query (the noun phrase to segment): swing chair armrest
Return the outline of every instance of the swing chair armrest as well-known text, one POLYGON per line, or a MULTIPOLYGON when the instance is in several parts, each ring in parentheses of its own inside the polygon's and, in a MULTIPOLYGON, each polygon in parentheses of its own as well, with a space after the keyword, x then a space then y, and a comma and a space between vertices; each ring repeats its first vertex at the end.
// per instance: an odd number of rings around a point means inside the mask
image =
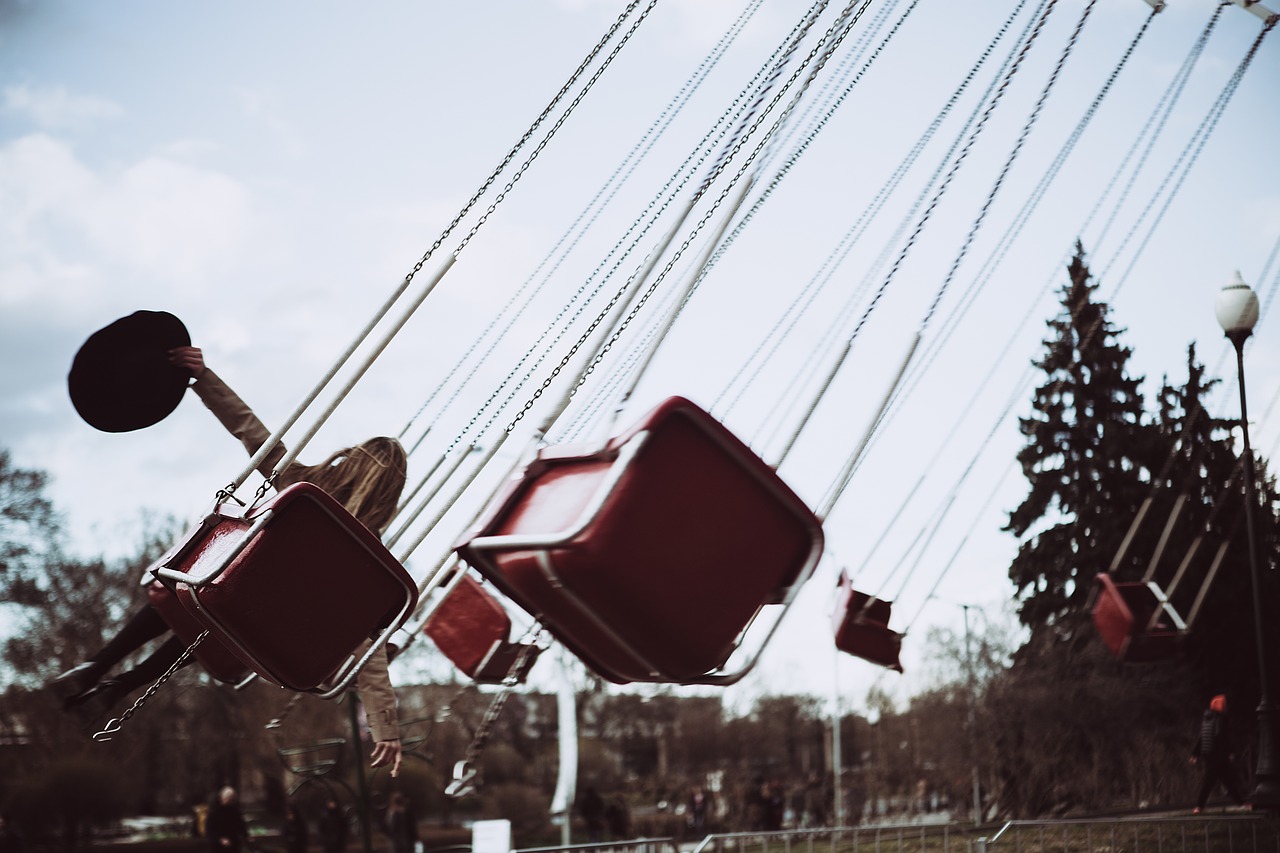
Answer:
POLYGON ((525 547, 536 548, 554 547, 573 540, 579 536, 594 522, 618 483, 626 473, 649 436, 648 431, 640 431, 621 445, 607 475, 599 485, 577 519, 563 530, 547 534, 500 534, 476 536, 468 541, 468 547, 478 551, 525 547))
MULTIPOLYGON (((252 523, 242 534, 237 536, 233 544, 214 559, 212 566, 197 573, 183 571, 171 568, 172 564, 181 562, 198 542, 199 536, 195 535, 189 537, 188 541, 160 563, 151 569, 152 574, 160 580, 186 584, 191 587, 201 587, 212 583, 230 566, 274 515, 273 511, 268 509, 254 519, 252 523)), ((197 535, 213 519, 220 518, 211 514, 197 529, 197 535)))

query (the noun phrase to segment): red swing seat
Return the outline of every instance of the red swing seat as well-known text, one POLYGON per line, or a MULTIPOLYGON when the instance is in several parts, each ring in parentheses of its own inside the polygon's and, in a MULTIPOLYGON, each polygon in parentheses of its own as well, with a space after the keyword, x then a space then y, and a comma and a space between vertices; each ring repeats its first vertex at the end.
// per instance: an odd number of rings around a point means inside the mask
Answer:
POLYGON ((1186 626, 1159 586, 1152 582, 1115 582, 1108 573, 1099 573, 1095 578, 1096 596, 1092 613, 1093 622, 1103 641, 1116 658, 1125 662, 1144 663, 1171 660, 1177 655, 1186 626), (1152 618, 1158 613, 1159 617, 1153 626, 1152 618))
POLYGON ((837 603, 833 616, 833 624, 836 647, 841 651, 898 672, 904 672, 899 657, 903 635, 888 628, 892 603, 855 590, 848 575, 842 571, 839 579, 837 603))
POLYGON ((357 659, 354 652, 369 640, 380 645, 411 613, 417 602, 417 584, 377 538, 334 499, 312 483, 296 483, 241 517, 214 511, 151 570, 157 578, 173 583, 177 599, 201 630, 223 645, 259 676, 288 689, 334 695, 343 690, 371 653, 357 659))
POLYGON ((478 683, 501 684, 509 675, 522 684, 541 650, 537 645, 509 642, 512 624, 509 614, 472 576, 464 574, 425 622, 424 632, 458 669, 478 683), (519 670, 513 671, 519 661, 519 670))
MULTIPOLYGON (((763 642, 735 672, 723 668, 765 606, 777 604, 784 612, 821 557, 823 540, 820 521, 764 462, 714 418, 686 399, 673 396, 652 410, 634 427, 597 448, 546 448, 501 490, 474 528, 456 546, 458 555, 533 617, 599 675, 617 683, 642 682, 720 684, 735 682, 753 666, 763 642)), ((776 619, 765 631, 765 642, 777 625, 776 619)))

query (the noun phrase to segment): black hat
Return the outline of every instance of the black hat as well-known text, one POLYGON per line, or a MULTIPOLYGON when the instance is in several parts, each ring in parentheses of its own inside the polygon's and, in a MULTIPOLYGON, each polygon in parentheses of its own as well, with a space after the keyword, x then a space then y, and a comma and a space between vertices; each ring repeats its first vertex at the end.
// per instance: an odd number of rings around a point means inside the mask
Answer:
POLYGON ((179 405, 190 380, 189 370, 170 364, 167 354, 170 349, 190 345, 190 336, 184 324, 174 315, 160 311, 137 311, 110 324, 91 335, 75 355, 68 378, 68 388, 72 403, 82 418, 93 427, 106 432, 127 432, 150 426, 165 418, 179 405))

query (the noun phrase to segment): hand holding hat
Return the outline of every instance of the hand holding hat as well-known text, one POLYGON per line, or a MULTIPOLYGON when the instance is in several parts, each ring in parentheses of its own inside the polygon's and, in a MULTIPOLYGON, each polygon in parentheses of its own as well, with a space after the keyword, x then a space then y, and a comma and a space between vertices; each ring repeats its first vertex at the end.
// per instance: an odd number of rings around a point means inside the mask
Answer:
POLYGON ((86 422, 97 429, 108 432, 127 432, 153 425, 168 416, 180 404, 193 372, 180 357, 170 361, 169 350, 190 347, 190 336, 184 324, 174 315, 160 311, 138 311, 108 325, 91 335, 76 354, 68 376, 68 390, 75 409, 86 422))

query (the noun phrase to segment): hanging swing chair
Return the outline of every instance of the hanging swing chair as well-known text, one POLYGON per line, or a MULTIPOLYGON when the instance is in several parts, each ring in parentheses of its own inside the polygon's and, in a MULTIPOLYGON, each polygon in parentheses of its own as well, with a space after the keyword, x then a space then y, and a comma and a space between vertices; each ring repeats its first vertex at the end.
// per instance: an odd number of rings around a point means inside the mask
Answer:
POLYGON ((425 623, 423 631, 456 667, 476 682, 486 684, 500 684, 512 677, 518 683, 523 683, 542 649, 533 644, 512 642, 510 638, 512 626, 511 618, 499 602, 489 594, 477 580, 468 573, 461 572, 458 579, 425 623))
MULTIPOLYGON (((1154 494, 1145 499, 1120 546, 1108 572, 1099 573, 1094 580, 1092 618, 1101 639, 1118 661, 1133 663, 1151 663, 1172 660, 1179 654, 1183 638, 1189 633, 1227 553, 1235 529, 1222 539, 1201 583, 1185 621, 1172 601, 1207 536, 1212 531, 1219 511, 1226 501, 1218 500, 1201 530, 1195 537, 1166 587, 1156 582, 1156 569, 1191 494, 1188 482, 1176 500, 1141 581, 1122 581, 1115 578, 1138 529, 1153 503, 1154 494)), ((1228 488, 1240 470, 1238 465, 1228 488)))
POLYGON ((838 597, 833 619, 836 647, 841 651, 884 667, 902 673, 903 669, 899 659, 903 635, 888 628, 892 603, 855 590, 847 573, 842 570, 838 582, 838 597))
POLYGON ((1176 656, 1182 636, 1187 627, 1159 585, 1153 582, 1117 582, 1108 573, 1099 573, 1095 578, 1096 597, 1091 617, 1102 640, 1116 658, 1122 661, 1140 663, 1168 660, 1176 656))
MULTIPOLYGON (((288 689, 332 696, 342 691, 379 645, 412 613, 419 595, 414 581, 378 539, 333 498, 311 483, 291 484, 268 501, 236 516, 222 503, 150 571, 170 588, 192 622, 259 676, 288 689), (358 659, 352 651, 373 640, 368 652, 358 659)), ((177 631, 182 618, 169 622, 177 631)))
POLYGON ((725 684, 738 679, 753 665, 758 652, 733 673, 723 668, 764 606, 788 606, 817 563, 824 547, 820 521, 767 464, 710 415, 683 397, 670 397, 601 448, 546 447, 499 493, 474 528, 455 545, 458 556, 534 617, 600 676, 617 683, 725 684))

